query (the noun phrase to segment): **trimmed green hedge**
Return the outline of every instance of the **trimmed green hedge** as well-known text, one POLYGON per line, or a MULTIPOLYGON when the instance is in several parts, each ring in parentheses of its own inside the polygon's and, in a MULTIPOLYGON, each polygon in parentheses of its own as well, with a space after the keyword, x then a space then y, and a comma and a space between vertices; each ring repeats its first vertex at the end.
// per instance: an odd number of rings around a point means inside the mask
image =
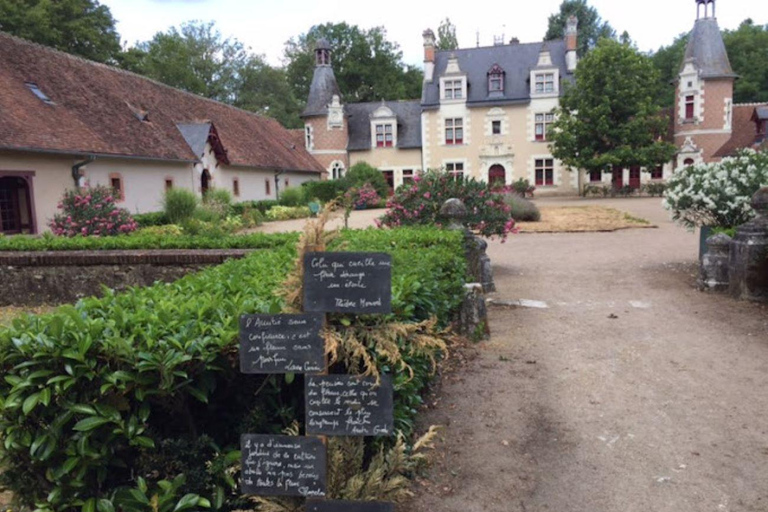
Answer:
POLYGON ((30 251, 115 250, 183 249, 260 249, 278 247, 298 241, 298 233, 283 233, 273 234, 255 233, 244 235, 231 235, 218 237, 189 235, 173 236, 138 232, 133 234, 108 237, 56 237, 49 235, 38 237, 22 236, 0 237, 0 251, 30 251))
MULTIPOLYGON (((210 507, 223 512, 251 506, 239 494, 231 469, 237 462, 239 435, 244 432, 277 433, 302 416, 303 377, 241 375, 238 363, 238 317, 244 313, 277 313, 284 305, 274 292, 294 266, 296 254, 292 245, 284 245, 215 267, 174 282, 86 299, 46 315, 17 318, 10 327, 0 331, 0 437, 3 443, 0 481, 26 506, 55 511, 108 512, 151 511, 150 497, 155 494, 174 511, 210 507)), ((393 317, 414 322, 435 315, 446 325, 461 300, 465 271, 461 233, 422 229, 345 231, 338 242, 347 250, 386 251, 393 255, 393 317)), ((408 360, 417 373, 413 380, 395 373, 397 427, 408 433, 420 403, 419 393, 430 377, 427 359, 408 360)), ((382 317, 369 317, 372 326, 382 317)))

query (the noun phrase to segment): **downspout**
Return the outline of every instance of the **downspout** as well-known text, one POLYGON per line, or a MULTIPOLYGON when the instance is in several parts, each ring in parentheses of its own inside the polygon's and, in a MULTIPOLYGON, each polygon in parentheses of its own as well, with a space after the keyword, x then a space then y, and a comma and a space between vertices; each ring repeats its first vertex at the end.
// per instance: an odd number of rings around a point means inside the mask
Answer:
POLYGON ((286 171, 276 171, 274 176, 275 184, 275 199, 279 201, 279 186, 280 176, 286 171))
POLYGON ((75 163, 72 167, 72 177, 74 181, 75 188, 80 188, 80 169, 85 166, 94 161, 95 161, 96 157, 92 155, 89 155, 86 160, 79 162, 75 163))

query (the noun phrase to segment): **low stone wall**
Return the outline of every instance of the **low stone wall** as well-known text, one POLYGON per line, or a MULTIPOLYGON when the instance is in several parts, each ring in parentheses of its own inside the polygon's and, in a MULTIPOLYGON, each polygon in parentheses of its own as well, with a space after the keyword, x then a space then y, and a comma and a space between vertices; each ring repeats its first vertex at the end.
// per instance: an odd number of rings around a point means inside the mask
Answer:
POLYGON ((122 290, 134 286, 148 286, 158 281, 171 282, 211 265, 219 264, 231 258, 242 258, 251 250, 153 250, 149 251, 87 251, 35 252, 0 252, 0 306, 24 306, 55 305, 74 302, 84 297, 101 295, 103 286, 117 290, 122 290))

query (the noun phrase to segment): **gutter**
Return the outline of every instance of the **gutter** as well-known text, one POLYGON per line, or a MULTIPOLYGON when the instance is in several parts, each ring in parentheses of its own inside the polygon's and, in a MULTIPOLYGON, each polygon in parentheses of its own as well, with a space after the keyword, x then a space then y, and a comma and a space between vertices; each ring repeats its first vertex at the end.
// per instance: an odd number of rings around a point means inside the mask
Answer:
POLYGON ((81 178, 80 169, 83 167, 96 160, 96 157, 93 155, 89 155, 86 160, 81 161, 76 163, 72 166, 72 177, 74 181, 75 187, 76 189, 80 187, 80 176, 81 178))

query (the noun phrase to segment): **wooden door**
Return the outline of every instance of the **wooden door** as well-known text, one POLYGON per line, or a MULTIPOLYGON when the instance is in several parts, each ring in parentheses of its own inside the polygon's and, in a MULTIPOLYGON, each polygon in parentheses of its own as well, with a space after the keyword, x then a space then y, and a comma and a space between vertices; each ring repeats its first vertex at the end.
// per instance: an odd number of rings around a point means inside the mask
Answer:
POLYGON ((622 188, 623 184, 623 169, 619 169, 615 168, 612 173, 612 184, 614 189, 622 188))
POLYGON ((634 189, 639 189, 641 185, 641 170, 639 166, 635 166, 630 168, 629 175, 629 186, 634 189))
POLYGON ((384 170, 386 171, 382 171, 382 172, 389 187, 389 194, 390 196, 394 194, 394 171, 388 170, 384 170))
POLYGON ((497 164, 490 167, 489 172, 489 177, 488 181, 490 186, 502 186, 502 187, 506 184, 506 180, 505 169, 502 165, 497 164))

